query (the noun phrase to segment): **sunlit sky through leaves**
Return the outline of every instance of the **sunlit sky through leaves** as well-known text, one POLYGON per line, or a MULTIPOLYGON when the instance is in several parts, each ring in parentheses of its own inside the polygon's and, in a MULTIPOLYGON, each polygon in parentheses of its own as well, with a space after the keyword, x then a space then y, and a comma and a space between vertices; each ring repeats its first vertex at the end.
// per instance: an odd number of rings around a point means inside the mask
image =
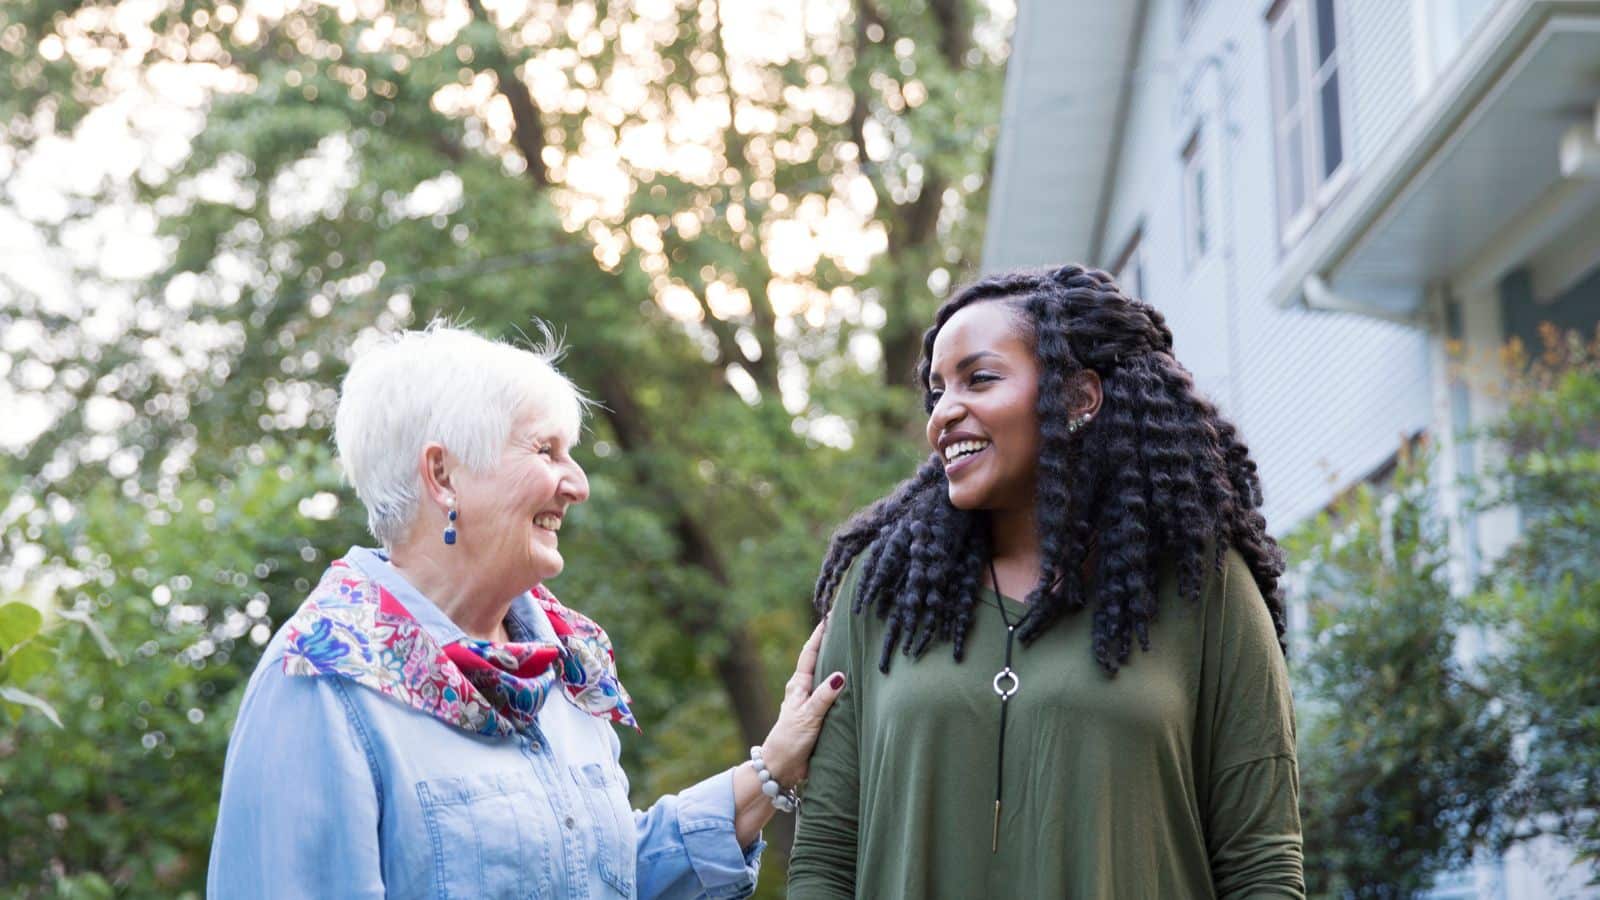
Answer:
MULTIPOLYGON (((839 165, 801 191, 774 189, 777 166, 813 158, 819 136, 804 123, 841 123, 852 102, 839 70, 815 61, 804 71, 804 87, 774 77, 772 68, 848 41, 851 10, 848 0, 748 0, 701 4, 701 14, 720 15, 727 56, 727 77, 708 51, 692 48, 676 63, 668 56, 680 15, 673 0, 638 0, 630 18, 597 21, 592 5, 574 4, 560 17, 554 4, 515 0, 486 0, 484 5, 503 33, 516 27, 527 46, 542 47, 520 70, 541 109, 585 114, 575 153, 552 139, 544 151, 563 228, 590 240, 598 265, 614 269, 632 247, 651 280, 655 303, 690 327, 709 311, 720 319, 748 314, 752 300, 748 288, 725 278, 708 281, 703 300, 669 275, 662 234, 669 228, 690 239, 715 216, 741 234, 740 250, 765 253, 773 277, 764 292, 778 318, 822 324, 830 309, 861 302, 849 286, 820 290, 807 276, 825 259, 845 273, 863 274, 887 243, 873 215, 879 199, 864 169, 896 151, 877 121, 866 122, 867 161, 854 159, 855 145, 839 144, 839 165), (628 199, 652 173, 708 187, 733 179, 722 145, 730 120, 741 137, 760 149, 739 202, 706 203, 665 216, 624 217, 628 199), (665 98, 645 88, 685 61, 697 70, 693 93, 675 88, 665 98), (603 82, 587 59, 610 44, 618 53, 603 82), (752 204, 764 204, 761 231, 744 240, 752 204)), ((157 234, 157 218, 187 200, 227 201, 243 189, 226 166, 215 167, 152 209, 134 202, 129 179, 161 182, 185 159, 210 97, 259 89, 255 79, 238 71, 214 37, 166 46, 150 26, 165 4, 160 0, 129 0, 110 7, 85 7, 36 48, 47 62, 70 57, 80 68, 106 71, 110 94, 70 135, 47 135, 24 156, 0 143, 0 177, 10 182, 11 206, 0 205, 0 265, 21 289, 38 296, 42 311, 82 317, 86 338, 107 341, 133 323, 136 284, 163 268, 175 244, 157 234), (50 247, 35 224, 60 225, 58 245, 50 247), (100 38, 109 30, 121 35, 122 51, 100 38)), ((396 67, 453 39, 471 20, 465 4, 452 0, 423 2, 432 17, 422 34, 403 28, 381 0, 328 0, 365 52, 393 50, 396 67)), ((333 137, 270 186, 273 218, 308 220, 335 205, 351 178, 349 148, 333 137)), ((436 91, 430 102, 438 112, 469 122, 468 132, 516 173, 525 165, 513 148, 512 114, 491 73, 482 72, 436 91)), ((21 394, 0 382, 0 405, 8 421, 0 446, 24 447, 50 422, 51 405, 26 387, 50 379, 18 371, 21 394)), ((249 41, 297 7, 289 0, 247 0, 198 13, 195 22, 230 27, 236 39, 249 41)), ((398 206, 414 219, 450 213, 464 201, 461 181, 446 170, 420 183, 398 206)), ((367 84, 365 70, 337 64, 340 48, 308 33, 289 32, 303 53, 323 61, 357 101, 386 84, 367 84)), ((1008 3, 979 25, 976 45, 991 58, 1003 57, 1008 3)), ((168 285, 162 301, 181 310, 219 286, 180 276, 168 285)), ((0 336, 0 374, 10 369, 14 352, 42 337, 23 321, 0 336)), ((918 106, 930 89, 913 76, 894 91, 895 102, 918 106)), ((114 428, 118 413, 109 406, 90 410, 91 427, 114 428)), ((382 270, 341 287, 348 295, 374 290, 382 270)), ((875 345, 852 343, 860 365, 875 364, 875 345)), ((893 52, 907 58, 915 47, 902 37, 893 52)), ((226 255, 212 274, 228 277, 226 255)))

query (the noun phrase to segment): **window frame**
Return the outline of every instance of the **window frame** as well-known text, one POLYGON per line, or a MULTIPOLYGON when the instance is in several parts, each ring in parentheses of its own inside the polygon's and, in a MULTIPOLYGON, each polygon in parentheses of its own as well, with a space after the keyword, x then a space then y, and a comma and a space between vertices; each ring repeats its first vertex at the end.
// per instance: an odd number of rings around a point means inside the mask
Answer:
POLYGON ((1271 136, 1275 169, 1275 198, 1281 246, 1291 246, 1299 240, 1349 180, 1352 169, 1347 111, 1350 88, 1346 45, 1348 34, 1342 0, 1330 0, 1334 42, 1326 61, 1314 64, 1318 41, 1316 0, 1275 0, 1266 13, 1269 78, 1271 93, 1271 136), (1325 173, 1325 109, 1321 92, 1330 78, 1338 80, 1336 118, 1339 134, 1339 162, 1332 172, 1325 173), (1290 210, 1288 203, 1294 175, 1288 160, 1292 144, 1288 134, 1299 124, 1301 206, 1290 210), (1295 97, 1288 98, 1288 79, 1283 60, 1284 33, 1293 27, 1295 97))

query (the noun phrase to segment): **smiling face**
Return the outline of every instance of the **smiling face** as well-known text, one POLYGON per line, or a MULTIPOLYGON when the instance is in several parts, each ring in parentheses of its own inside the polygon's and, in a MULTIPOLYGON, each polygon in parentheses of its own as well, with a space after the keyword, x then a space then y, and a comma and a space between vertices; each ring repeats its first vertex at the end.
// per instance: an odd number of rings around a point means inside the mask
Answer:
POLYGON ((927 424, 927 440, 945 461, 950 502, 957 508, 969 510, 1014 511, 1032 510, 1041 438, 1037 414, 1038 368, 1032 346, 1019 328, 1018 312, 1004 301, 986 301, 968 306, 955 313, 937 333, 932 349, 928 389, 935 403, 927 424))
POLYGON ((507 444, 495 465, 481 473, 459 465, 451 473, 461 538, 456 547, 471 555, 470 564, 503 584, 509 596, 559 574, 564 566, 557 535, 568 507, 588 498, 588 483, 584 471, 570 455, 571 447, 566 439, 532 410, 525 410, 515 418, 507 444))

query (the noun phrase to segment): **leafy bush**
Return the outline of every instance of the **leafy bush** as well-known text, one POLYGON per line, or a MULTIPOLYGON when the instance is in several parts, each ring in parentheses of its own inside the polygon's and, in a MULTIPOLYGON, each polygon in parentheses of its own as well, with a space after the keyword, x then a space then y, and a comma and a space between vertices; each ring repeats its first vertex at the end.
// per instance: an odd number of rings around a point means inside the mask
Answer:
POLYGON ((45 637, 40 634, 44 617, 32 604, 18 601, 0 604, 0 699, 5 702, 0 708, 6 715, 16 718, 27 708, 42 715, 58 727, 62 725, 57 712, 48 702, 20 687, 31 679, 49 670, 53 663, 53 655, 45 637))
POLYGON ((1575 335, 1545 331, 1543 353, 1529 360, 1513 347, 1514 376, 1506 392, 1508 414, 1485 435, 1505 450, 1481 484, 1480 509, 1514 506, 1521 522, 1519 540, 1490 568, 1476 601, 1501 645, 1485 665, 1486 682, 1494 684, 1526 746, 1510 812, 1518 818, 1514 839, 1548 832, 1571 844, 1583 860, 1600 863, 1600 347, 1575 335))
POLYGON ((1452 595, 1447 575, 1448 547, 1444 523, 1433 507, 1425 462, 1402 462, 1388 491, 1362 486, 1334 508, 1301 528, 1286 542, 1303 583, 1310 621, 1309 634, 1292 666, 1297 683, 1303 816, 1308 886, 1318 896, 1410 897, 1429 889, 1438 873, 1460 866, 1501 827, 1501 802, 1513 775, 1511 730, 1491 692, 1455 658, 1456 639, 1466 620, 1466 606, 1452 595))

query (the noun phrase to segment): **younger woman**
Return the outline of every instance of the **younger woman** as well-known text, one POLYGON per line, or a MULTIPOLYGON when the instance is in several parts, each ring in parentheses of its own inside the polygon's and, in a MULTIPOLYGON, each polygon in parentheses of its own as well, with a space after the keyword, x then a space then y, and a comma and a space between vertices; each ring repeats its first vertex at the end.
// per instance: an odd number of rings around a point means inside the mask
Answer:
POLYGON ((840 529, 829 548, 815 595, 823 609, 842 586, 845 607, 831 615, 817 672, 842 670, 850 683, 817 741, 790 871, 790 898, 1304 896, 1293 717, 1283 650, 1282 557, 1266 529, 1257 470, 1236 430, 1199 393, 1172 353, 1172 334, 1155 308, 1126 297, 1106 274, 1070 265, 1051 273, 1016 273, 983 279, 948 299, 925 336, 921 368, 932 456, 913 477, 840 529))

